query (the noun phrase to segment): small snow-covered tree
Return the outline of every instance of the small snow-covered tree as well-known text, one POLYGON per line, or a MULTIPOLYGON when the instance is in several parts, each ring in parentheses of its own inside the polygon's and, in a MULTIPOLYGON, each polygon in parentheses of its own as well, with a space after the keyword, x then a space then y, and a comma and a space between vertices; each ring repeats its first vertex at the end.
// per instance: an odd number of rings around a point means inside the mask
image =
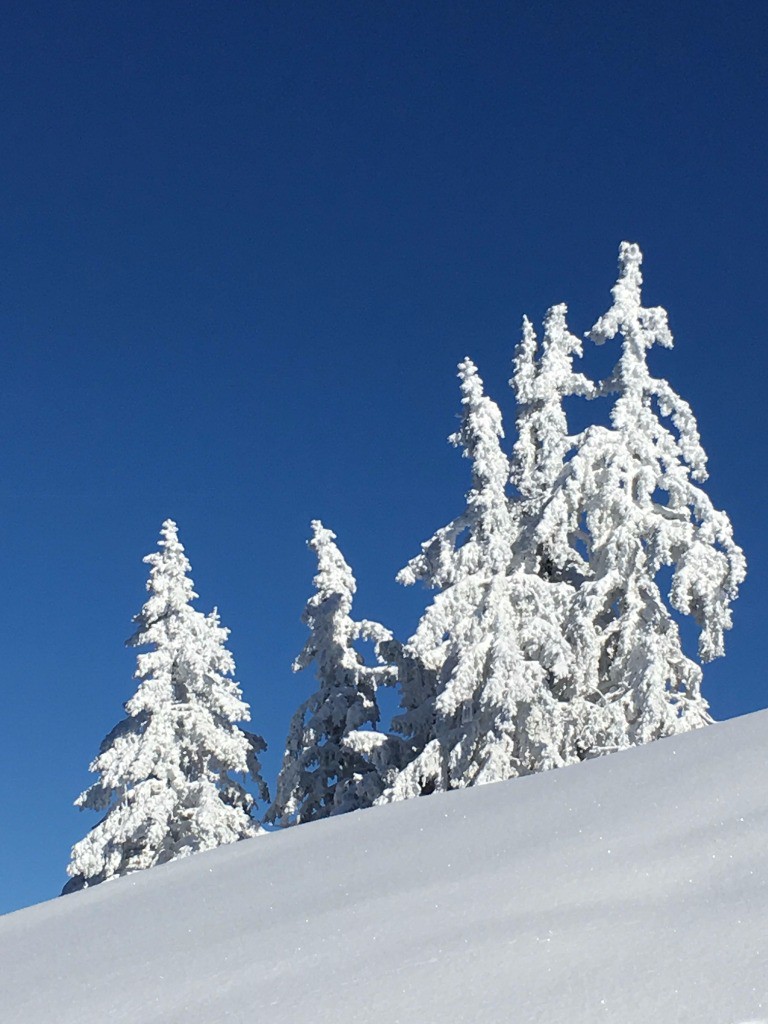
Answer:
POLYGON ((569 617, 568 637, 582 671, 572 709, 580 757, 592 755, 698 727, 710 720, 700 689, 701 669, 683 650, 679 629, 670 609, 693 616, 700 630, 699 655, 704 662, 723 653, 723 634, 731 625, 730 605, 746 572, 743 554, 733 540, 731 525, 724 512, 717 511, 697 483, 706 479, 706 459, 691 409, 665 381, 651 376, 646 354, 653 345, 673 346, 665 309, 642 306, 641 252, 635 244, 622 243, 619 260, 620 274, 613 291, 613 305, 588 334, 599 345, 620 335, 623 347, 616 369, 599 391, 614 399, 609 427, 591 426, 574 442, 574 451, 550 495, 537 528, 537 543, 563 561, 588 561, 569 617), (667 604, 661 584, 664 570, 672 572, 667 604))
POLYGON ((370 805, 381 791, 382 781, 371 760, 362 754, 366 725, 374 729, 380 719, 376 693, 380 685, 391 681, 392 669, 382 663, 368 667, 354 643, 360 639, 372 641, 377 652, 380 645, 392 639, 391 633, 376 622, 352 620, 351 614, 356 585, 352 572, 335 542, 335 535, 318 521, 312 521, 313 536, 308 543, 318 558, 318 572, 314 579, 315 589, 302 617, 311 633, 302 652, 293 664, 294 672, 314 665, 320 686, 298 709, 291 722, 284 759, 277 783, 275 800, 264 820, 283 826, 302 823, 370 805))
POLYGON ((562 400, 571 396, 593 397, 596 388, 584 375, 573 371, 573 357, 584 354, 581 340, 569 332, 566 321, 567 306, 560 304, 549 308, 544 320, 544 335, 538 359, 538 344, 533 327, 526 316, 523 321, 522 337, 515 354, 514 371, 510 384, 515 395, 517 410, 516 420, 517 436, 512 455, 512 480, 523 497, 543 501, 549 497, 562 470, 566 456, 573 445, 562 400))
POLYGON ((569 673, 569 649, 564 639, 564 616, 571 594, 568 584, 548 581, 532 570, 520 541, 525 531, 523 503, 511 503, 507 490, 511 466, 500 445, 503 432, 499 408, 484 394, 482 382, 469 358, 459 365, 463 410, 462 428, 450 439, 472 462, 472 484, 464 513, 422 546, 422 551, 397 577, 406 585, 419 580, 440 590, 399 657, 403 709, 392 725, 410 747, 410 754, 379 802, 403 799, 430 792, 511 778, 561 764, 564 719, 555 691, 559 681, 569 673))
POLYGON ((572 369, 574 357, 583 355, 581 340, 569 332, 566 321, 567 306, 560 304, 549 309, 544 320, 544 335, 540 351, 533 327, 527 317, 523 321, 522 337, 515 354, 513 378, 509 382, 515 395, 517 438, 512 451, 511 478, 522 501, 521 520, 525 524, 518 537, 517 550, 531 570, 552 581, 565 580, 576 584, 589 570, 575 546, 551 541, 559 535, 552 531, 542 538, 538 527, 541 517, 557 486, 566 461, 573 449, 574 439, 570 436, 563 401, 572 396, 593 398, 597 388, 588 378, 572 369))
POLYGON ((249 720, 249 710, 233 677, 234 661, 225 645, 229 631, 221 626, 217 612, 206 616, 191 606, 196 596, 189 574, 190 566, 172 520, 164 522, 158 551, 143 559, 152 567, 147 585, 150 596, 135 621, 137 628, 128 645, 151 648, 137 657, 138 692, 125 704, 126 716, 105 739, 90 769, 100 777, 76 801, 77 806, 106 813, 88 835, 73 847, 66 893, 121 875, 254 835, 260 830, 249 814, 254 800, 229 773, 251 773, 262 799, 269 799, 256 754, 265 747, 262 739, 237 727, 236 722, 249 720))

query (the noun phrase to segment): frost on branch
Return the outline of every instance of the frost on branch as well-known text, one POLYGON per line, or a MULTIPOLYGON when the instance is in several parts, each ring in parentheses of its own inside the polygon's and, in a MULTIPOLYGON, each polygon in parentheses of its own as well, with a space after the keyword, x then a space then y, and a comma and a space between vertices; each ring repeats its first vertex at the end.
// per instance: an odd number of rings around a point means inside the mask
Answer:
POLYGON ((298 709, 292 720, 274 802, 264 820, 284 826, 297 824, 370 805, 383 789, 375 753, 382 745, 366 739, 386 739, 362 727, 375 728, 380 718, 376 697, 377 686, 391 682, 392 670, 382 663, 368 667, 354 645, 360 639, 372 641, 378 654, 380 645, 392 640, 391 633, 378 623, 352 620, 351 611, 356 585, 353 574, 335 543, 335 535, 318 521, 312 522, 313 538, 308 542, 318 558, 318 571, 314 581, 316 589, 302 616, 311 633, 294 666, 295 672, 314 664, 319 684, 315 693, 298 709))
POLYGON ((511 502, 506 490, 511 466, 500 445, 503 432, 499 408, 484 395, 482 381, 469 358, 458 367, 462 391, 463 418, 461 428, 451 439, 472 463, 472 483, 465 512, 450 526, 439 531, 399 577, 404 583, 419 579, 440 590, 399 657, 402 712, 392 724, 412 753, 378 802, 384 802, 526 774, 562 763, 562 705, 554 694, 558 681, 569 674, 569 651, 564 639, 564 621, 570 587, 546 581, 527 567, 522 541, 521 504, 511 502))
POLYGON ((233 677, 235 662, 225 646, 229 631, 221 625, 216 611, 207 616, 191 607, 196 595, 188 574, 190 567, 173 521, 167 519, 162 528, 159 551, 144 558, 151 567, 147 588, 150 596, 135 621, 137 628, 128 645, 151 648, 137 657, 136 677, 140 682, 135 695, 125 704, 126 716, 105 739, 90 769, 100 777, 75 802, 80 807, 107 813, 88 835, 73 847, 65 893, 93 885, 105 880, 254 835, 260 830, 249 814, 254 800, 230 774, 252 774, 262 799, 269 799, 256 755, 265 748, 262 738, 239 729, 235 723, 249 720, 249 710, 233 677))
POLYGON ((731 626, 730 606, 745 575, 744 555, 734 542, 728 516, 716 510, 696 482, 706 479, 706 459, 691 409, 666 382, 650 375, 646 352, 656 343, 668 348, 673 344, 665 310, 642 306, 641 252, 636 245, 622 243, 612 307, 597 321, 589 336, 600 345, 620 335, 623 347, 615 370, 599 390, 612 398, 611 427, 591 426, 583 434, 560 482, 552 491, 536 535, 542 546, 561 552, 570 546, 575 558, 579 538, 588 553, 589 569, 575 599, 568 632, 584 674, 573 710, 582 756, 638 743, 705 724, 710 719, 700 689, 701 669, 684 652, 670 606, 694 618, 700 630, 699 655, 704 662, 723 653, 723 632, 731 626), (665 601, 658 575, 667 566, 671 571, 671 589, 665 601))
POLYGON ((502 448, 501 418, 469 359, 460 366, 464 413, 462 427, 453 438, 473 464, 473 483, 464 512, 432 537, 398 577, 405 584, 420 580, 438 591, 412 638, 396 654, 403 708, 392 724, 401 746, 381 744, 377 756, 401 765, 379 802, 538 771, 697 727, 710 720, 700 689, 701 668, 683 649, 674 611, 691 616, 700 629, 699 654, 703 662, 723 653, 723 638, 746 566, 726 514, 715 509, 699 484, 706 479, 706 459, 691 409, 666 382, 650 375, 646 354, 653 345, 673 346, 665 310, 642 306, 639 247, 624 242, 611 307, 588 335, 599 345, 621 337, 618 365, 608 379, 596 385, 572 367, 582 342, 567 330, 565 306, 554 306, 547 312, 541 346, 528 319, 516 352, 512 384, 517 400, 517 438, 509 466, 502 448), (594 425, 570 435, 563 402, 573 396, 611 402, 610 426, 594 425), (517 490, 513 499, 505 492, 508 478, 517 490))
POLYGON ((590 571, 577 545, 568 542, 575 538, 566 532, 566 539, 557 531, 543 533, 537 529, 541 517, 560 481, 567 457, 573 452, 575 440, 570 436, 563 401, 570 396, 593 398, 597 392, 595 385, 582 374, 573 371, 573 357, 582 355, 582 342, 568 331, 566 320, 567 306, 561 304, 548 309, 544 322, 544 335, 540 353, 533 328, 528 319, 524 317, 522 337, 515 354, 513 377, 510 381, 517 403, 517 438, 511 459, 511 478, 522 499, 520 514, 525 525, 519 536, 517 548, 531 569, 549 580, 577 583, 590 571))
POLYGON ((583 374, 573 372, 573 357, 582 355, 582 342, 568 331, 566 320, 567 306, 562 304, 550 307, 545 318, 541 356, 537 361, 537 338, 528 317, 524 318, 522 337, 515 354, 513 377, 510 381, 517 401, 517 440, 513 448, 512 479, 522 495, 529 499, 546 499, 556 483, 571 445, 563 402, 564 398, 575 395, 591 398, 595 392, 594 386, 583 374))

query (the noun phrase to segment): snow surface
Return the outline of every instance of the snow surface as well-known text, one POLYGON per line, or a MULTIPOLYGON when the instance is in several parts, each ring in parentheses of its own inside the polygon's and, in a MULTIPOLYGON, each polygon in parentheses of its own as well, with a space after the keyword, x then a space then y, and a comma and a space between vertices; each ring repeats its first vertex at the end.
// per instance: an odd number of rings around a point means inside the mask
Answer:
POLYGON ((766 1024, 768 1020, 768 711, 551 773, 366 810, 259 837, 125 877, 0 919, 0 1020, 15 1024, 137 1022, 147 1024, 208 1024, 265 1021, 275 1024, 470 1024, 584 1024, 605 1021, 620 1024, 766 1024))

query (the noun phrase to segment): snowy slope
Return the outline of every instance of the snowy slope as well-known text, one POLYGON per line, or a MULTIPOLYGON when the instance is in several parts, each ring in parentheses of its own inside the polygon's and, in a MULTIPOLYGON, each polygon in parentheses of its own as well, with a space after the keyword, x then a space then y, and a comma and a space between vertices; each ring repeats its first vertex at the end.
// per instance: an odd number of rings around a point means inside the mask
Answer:
POLYGON ((208 1024, 264 1021, 273 1024, 496 1024, 614 1024, 738 1024, 768 1021, 768 713, 764 712, 601 760, 535 777, 364 811, 266 836, 134 875, 0 919, 0 1019, 9 1024, 117 1024, 208 1024))

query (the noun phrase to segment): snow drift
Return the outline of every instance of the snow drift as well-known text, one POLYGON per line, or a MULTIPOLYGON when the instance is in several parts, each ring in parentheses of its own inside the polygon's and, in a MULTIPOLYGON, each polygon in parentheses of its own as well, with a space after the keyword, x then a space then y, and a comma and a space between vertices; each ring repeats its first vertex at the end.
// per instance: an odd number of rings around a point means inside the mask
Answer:
POLYGON ((768 713, 764 712, 559 771, 363 811, 257 838, 135 874, 0 919, 1 1018, 15 1024, 96 1024, 140 1021, 144 1024, 207 1024, 267 1021, 271 1024, 479 1024, 519 1022, 649 1024, 749 1024, 768 1022, 768 713))

